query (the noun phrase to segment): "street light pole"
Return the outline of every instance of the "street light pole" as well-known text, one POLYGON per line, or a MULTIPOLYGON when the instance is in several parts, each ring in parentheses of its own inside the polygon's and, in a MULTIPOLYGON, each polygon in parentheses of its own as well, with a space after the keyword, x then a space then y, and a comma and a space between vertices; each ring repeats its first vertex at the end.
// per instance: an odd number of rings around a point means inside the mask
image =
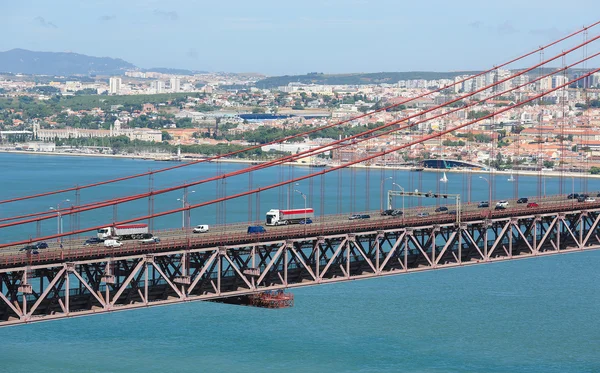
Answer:
POLYGON ((380 211, 384 212, 383 205, 383 185, 386 180, 391 180, 394 178, 390 176, 390 177, 385 178, 381 181, 380 188, 380 211))
MULTIPOLYGON (((187 194, 188 194, 187 190, 184 189, 184 193, 182 198, 178 198, 177 201, 181 201, 182 203, 182 207, 185 209, 185 208, 187 204, 187 194)), ((182 229, 185 229, 186 227, 186 210, 182 210, 182 229)), ((195 193, 195 191, 193 190, 188 193, 195 193)))
MULTIPOLYGON (((62 215, 60 211, 60 205, 64 202, 70 202, 70 199, 66 199, 62 201, 61 201, 57 204, 56 208, 52 207, 49 207, 49 210, 55 210, 57 213, 57 233, 59 236, 62 232, 62 215)), ((62 240, 61 237, 57 237, 57 242, 61 243, 62 240)))
POLYGON ((405 192, 404 188, 398 184, 394 182, 392 184, 399 187, 402 193, 402 213, 403 219, 404 221, 405 215, 405 206, 404 202, 405 192))
MULTIPOLYGON (((291 201, 290 193, 292 192, 290 192, 292 188, 292 184, 290 183, 288 183, 287 198, 287 210, 291 209, 290 208, 290 199, 291 201)), ((299 183, 294 183, 294 186, 299 186, 299 183)))
POLYGON ((306 232, 307 219, 307 202, 306 195, 303 193, 297 190, 295 190, 293 191, 299 193, 302 197, 304 201, 304 229, 306 232))
POLYGON ((479 176, 479 178, 484 180, 488 185, 488 204, 491 209, 492 198, 491 193, 491 185, 488 179, 482 176, 479 176))

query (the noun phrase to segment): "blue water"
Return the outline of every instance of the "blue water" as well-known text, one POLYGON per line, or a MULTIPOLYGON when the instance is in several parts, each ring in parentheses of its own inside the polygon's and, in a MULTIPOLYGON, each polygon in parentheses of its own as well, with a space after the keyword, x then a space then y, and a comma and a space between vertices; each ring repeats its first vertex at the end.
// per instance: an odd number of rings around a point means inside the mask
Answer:
MULTIPOLYGON (((600 252, 580 253, 305 288, 295 290, 295 308, 282 310, 268 310, 201 302, 146 309, 0 329, 0 372, 316 372, 600 372, 600 293, 598 289, 600 252)), ((163 163, 132 160, 98 159, 0 154, 0 167, 3 171, 0 193, 4 197, 43 191, 167 166, 163 163)), ((312 205, 319 213, 348 212, 379 208, 381 174, 376 171, 345 171, 338 186, 338 175, 326 178, 323 190, 317 180, 312 183, 312 205), (335 196, 340 190, 345 194, 341 204, 335 196), (368 175, 370 181, 367 189, 365 179, 368 175)), ((233 164, 192 166, 155 179, 153 184, 162 186, 245 167, 233 164)), ((389 172, 385 174, 405 187, 435 190, 440 174, 389 172)), ((83 202, 148 190, 148 179, 106 187, 94 194, 81 192, 83 202)), ((0 206, 0 216, 36 211, 57 204, 62 199, 55 196, 33 202, 0 206)), ((298 176, 312 171, 306 168, 286 168, 252 176, 251 184, 265 185, 290 173, 298 176)), ((226 204, 228 214, 220 219, 228 222, 248 220, 248 198, 226 204)), ((285 204, 287 197, 284 189, 259 198, 259 220, 273 204, 285 204)), ((514 186, 504 181, 504 176, 494 179, 494 198, 512 197, 514 186)), ((449 174, 448 192, 461 191, 466 196, 466 175, 449 174)), ((487 199, 488 186, 474 175, 471 190, 473 200, 487 199)), ((155 210, 177 207, 181 192, 174 192, 156 201, 155 210)), ((148 210, 146 201, 118 209, 118 217, 134 216, 148 210)), ((214 199, 219 192, 214 184, 205 188, 195 187, 194 201, 214 199)), ((218 221, 216 208, 192 212, 193 221, 218 221)), ((522 178, 519 184, 520 193, 535 195, 537 177, 522 178)), ((100 216, 82 215, 82 226, 102 222, 113 217, 112 208, 100 216)), ((227 184, 226 193, 247 188, 249 181, 247 175, 227 184)), ((1 231, 3 241, 29 233, 21 229, 1 231)), ((165 227, 181 224, 181 215, 154 222, 165 227)), ((547 179, 548 194, 558 191, 558 180, 547 179)), ((564 181, 563 192, 571 193, 571 179, 564 181)), ((310 183, 304 180, 298 188, 306 192, 311 189, 310 183)), ((57 222, 44 223, 43 229, 52 232, 57 222)), ((589 180, 587 188, 597 190, 598 181, 589 180)), ((303 201, 297 194, 292 202, 297 208, 303 201)), ((586 188, 585 181, 576 180, 575 188, 586 188)), ((249 203, 256 213, 256 198, 249 203)))

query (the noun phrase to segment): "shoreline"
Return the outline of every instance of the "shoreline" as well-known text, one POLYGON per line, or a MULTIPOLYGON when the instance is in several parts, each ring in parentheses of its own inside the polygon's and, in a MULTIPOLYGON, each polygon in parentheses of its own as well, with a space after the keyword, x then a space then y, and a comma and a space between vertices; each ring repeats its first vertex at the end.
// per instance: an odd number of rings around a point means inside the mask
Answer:
MULTIPOLYGON (((425 168, 420 171, 411 171, 414 166, 404 166, 354 165, 348 168, 386 170, 399 170, 413 172, 458 173, 470 173, 484 175, 489 174, 510 176, 511 174, 515 177, 524 176, 541 176, 545 178, 554 177, 583 178, 589 178, 593 179, 600 178, 600 174, 596 175, 588 173, 552 171, 500 170, 452 169, 431 169, 425 168)), ((172 155, 168 157, 160 157, 156 155, 148 154, 142 155, 132 154, 128 155, 116 154, 82 153, 58 152, 43 152, 24 150, 12 150, 0 149, 0 154, 21 154, 28 155, 61 156, 128 159, 143 160, 159 162, 191 162, 203 159, 194 157, 188 158, 184 156, 180 159, 174 159, 172 155)), ((237 159, 223 158, 224 159, 214 160, 209 162, 216 162, 246 164, 261 163, 267 162, 241 158, 237 159)), ((284 165, 304 167, 313 167, 309 164, 300 162, 285 162, 284 165)), ((325 167, 335 167, 339 164, 325 164, 325 167)))

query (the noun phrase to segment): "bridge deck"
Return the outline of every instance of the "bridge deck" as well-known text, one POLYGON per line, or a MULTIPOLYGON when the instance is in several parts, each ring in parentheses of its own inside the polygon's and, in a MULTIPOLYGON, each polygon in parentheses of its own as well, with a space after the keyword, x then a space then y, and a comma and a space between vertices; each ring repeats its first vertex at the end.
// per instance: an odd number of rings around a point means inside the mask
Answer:
MULTIPOLYGON (((212 227, 209 233, 193 234, 191 230, 174 229, 160 232, 161 243, 155 244, 142 244, 137 241, 123 241, 124 245, 119 248, 111 248, 98 245, 83 246, 84 239, 64 240, 62 249, 57 242, 48 242, 49 249, 39 250, 39 254, 33 256, 30 252, 18 251, 24 246, 14 246, 0 249, 0 268, 5 268, 28 264, 52 263, 112 256, 118 257, 134 254, 162 252, 186 248, 200 248, 255 243, 274 240, 289 239, 347 233, 453 223, 457 221, 457 217, 446 213, 434 213, 435 206, 425 208, 406 209, 406 216, 379 216, 379 212, 373 212, 370 219, 358 220, 348 220, 348 215, 327 215, 321 218, 316 218, 314 224, 304 225, 272 226, 266 227, 267 233, 248 234, 245 229, 256 222, 232 224, 212 227), (416 213, 425 211, 430 212, 428 217, 419 217, 416 213)), ((600 200, 596 202, 579 203, 575 200, 567 200, 565 196, 549 196, 538 201, 539 207, 527 208, 525 204, 518 204, 512 199, 507 210, 479 209, 476 204, 464 205, 460 218, 460 222, 470 222, 507 217, 518 217, 560 212, 578 211, 591 208, 600 207, 600 200)), ((452 204, 448 209, 453 210, 452 204)))
POLYGON ((284 227, 260 235, 230 234, 226 240, 200 235, 174 239, 151 248, 135 245, 110 250, 103 247, 77 248, 63 252, 51 251, 34 257, 20 254, 7 256, 13 263, 6 261, 0 272, 0 326, 17 324, 181 302, 222 298, 256 293, 266 290, 282 289, 445 268, 595 249, 600 248, 600 207, 596 204, 557 203, 535 209, 519 208, 494 212, 482 218, 482 211, 468 211, 463 214, 464 220, 457 225, 453 216, 441 214, 418 220, 391 218, 357 221, 331 224, 284 227))

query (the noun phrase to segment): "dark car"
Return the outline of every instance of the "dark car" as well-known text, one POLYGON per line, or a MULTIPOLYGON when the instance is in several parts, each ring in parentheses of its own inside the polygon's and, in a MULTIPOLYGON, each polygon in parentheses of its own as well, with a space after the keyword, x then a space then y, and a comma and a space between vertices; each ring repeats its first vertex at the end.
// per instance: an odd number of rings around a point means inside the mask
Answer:
POLYGON ((520 198, 515 202, 519 204, 525 203, 528 203, 528 198, 524 197, 520 198))
POLYGON ((440 206, 434 210, 436 211, 434 212, 441 212, 448 211, 448 208, 445 206, 440 206))
POLYGON ((18 250, 21 251, 28 251, 37 250, 37 248, 33 243, 32 245, 28 245, 18 250))
POLYGON ((103 242, 102 240, 96 237, 92 237, 88 239, 84 242, 84 245, 91 245, 98 244, 103 242))
POLYGON ((449 215, 457 215, 457 211, 455 210, 451 210, 447 212, 449 215))
POLYGON ((582 195, 581 195, 577 197, 577 202, 585 202, 586 197, 582 195))
POLYGON ((353 214, 347 219, 351 220, 362 219, 366 219, 370 218, 370 215, 362 214, 353 214))
POLYGON ((299 221, 299 224, 311 224, 314 222, 309 218, 305 218, 307 219, 303 219, 299 221))
POLYGON ((44 249, 48 248, 48 244, 45 242, 39 242, 37 243, 28 245, 18 250, 21 251, 36 251, 40 249, 44 249))
POLYGON ((362 214, 361 216, 360 214, 360 219, 369 219, 370 217, 370 215, 366 214, 362 214))
POLYGON ((578 193, 574 193, 570 194, 566 197, 569 199, 576 199, 580 196, 579 195, 578 193))
POLYGON ((381 216, 393 216, 393 212, 396 210, 393 209, 389 209, 385 210, 381 212, 381 216))
POLYGON ((403 215, 403 211, 399 209, 395 209, 392 213, 391 215, 394 216, 399 216, 403 215))
POLYGON ((477 207, 480 208, 485 208, 489 207, 489 202, 487 201, 483 201, 479 202, 479 203, 477 207))

